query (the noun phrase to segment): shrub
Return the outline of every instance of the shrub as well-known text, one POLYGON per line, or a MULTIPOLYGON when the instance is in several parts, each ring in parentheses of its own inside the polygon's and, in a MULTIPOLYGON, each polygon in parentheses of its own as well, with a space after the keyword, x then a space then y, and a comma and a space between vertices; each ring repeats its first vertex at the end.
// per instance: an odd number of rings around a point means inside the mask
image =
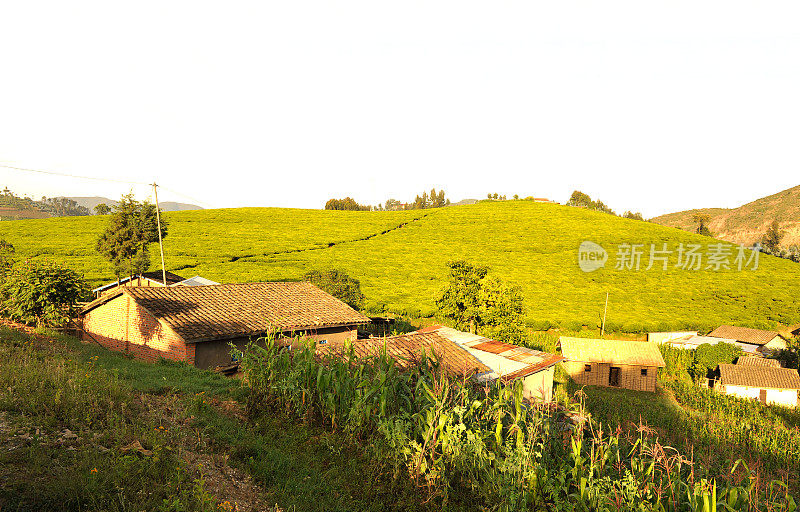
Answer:
POLYGON ((731 363, 744 352, 738 347, 731 344, 722 342, 714 345, 708 344, 702 344, 695 350, 693 363, 690 369, 690 373, 695 380, 705 378, 710 370, 714 369, 718 364, 725 363, 731 363))
POLYGON ((360 282, 356 279, 351 277, 342 270, 332 269, 334 270, 321 271, 315 270, 308 272, 304 275, 304 279, 337 298, 357 310, 361 310, 364 305, 364 297, 360 287, 360 282))
POLYGON ((13 320, 40 326, 60 326, 73 317, 76 311, 77 301, 84 297, 88 292, 87 286, 81 275, 70 269, 51 262, 43 261, 29 260, 15 264, 7 273, 1 286, 3 314, 13 320))

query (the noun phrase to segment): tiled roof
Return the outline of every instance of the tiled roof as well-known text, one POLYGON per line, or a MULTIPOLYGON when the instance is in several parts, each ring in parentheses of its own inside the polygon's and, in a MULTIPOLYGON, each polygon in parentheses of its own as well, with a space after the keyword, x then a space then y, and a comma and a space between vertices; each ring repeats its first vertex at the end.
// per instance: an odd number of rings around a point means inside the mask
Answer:
POLYGON ((775 359, 771 359, 757 356, 743 356, 739 357, 736 363, 737 365, 752 366, 757 366, 779 368, 781 367, 779 361, 775 359))
POLYGON ((788 389, 800 389, 800 374, 795 370, 787 368, 777 368, 753 365, 745 365, 721 364, 717 366, 720 374, 719 384, 724 385, 745 386, 755 388, 788 389))
POLYGON ((750 344, 759 345, 764 345, 772 340, 780 334, 774 331, 770 331, 741 327, 722 325, 710 333, 709 336, 731 339, 750 344))
POLYGON ((372 338, 345 343, 318 345, 316 351, 319 356, 332 355, 342 356, 351 346, 355 355, 362 358, 378 356, 385 347, 387 355, 395 359, 399 367, 407 368, 417 363, 424 352, 428 358, 437 355, 443 369, 450 376, 468 376, 487 373, 490 369, 452 341, 434 332, 417 332, 381 338, 372 338))
POLYGON ((195 342, 244 336, 260 335, 269 332, 284 332, 369 323, 369 319, 346 304, 307 282, 265 282, 200 286, 154 287, 124 287, 87 305, 83 310, 83 314, 124 293, 130 295, 138 304, 171 327, 187 342, 195 342))
POLYGON ((664 367, 665 363, 656 343, 631 341, 582 338, 560 337, 562 354, 570 361, 605 363, 623 365, 664 367))
POLYGON ((441 335, 458 344, 491 369, 490 373, 484 376, 484 380, 500 378, 507 382, 533 374, 550 367, 564 360, 562 356, 502 342, 477 335, 442 326, 432 326, 425 329, 441 335))

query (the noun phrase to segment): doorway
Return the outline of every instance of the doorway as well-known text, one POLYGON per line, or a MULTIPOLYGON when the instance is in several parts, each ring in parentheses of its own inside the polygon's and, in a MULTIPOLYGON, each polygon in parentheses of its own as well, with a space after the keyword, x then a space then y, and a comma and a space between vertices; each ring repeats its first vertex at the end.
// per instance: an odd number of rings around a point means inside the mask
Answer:
POLYGON ((618 387, 619 385, 620 367, 610 367, 609 374, 609 385, 611 386, 618 387))

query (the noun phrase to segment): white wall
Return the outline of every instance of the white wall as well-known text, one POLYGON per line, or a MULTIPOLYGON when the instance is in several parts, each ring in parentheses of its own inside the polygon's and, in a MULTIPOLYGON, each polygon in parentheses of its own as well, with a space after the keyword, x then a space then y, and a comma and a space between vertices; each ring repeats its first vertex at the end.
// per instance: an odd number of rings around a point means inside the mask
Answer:
MULTIPOLYGON (((797 390, 789 390, 767 389, 767 403, 773 403, 793 407, 797 406, 798 396, 797 390)), ((761 388, 756 388, 741 386, 737 386, 727 385, 724 392, 730 395, 734 395, 739 397, 760 400, 760 396, 761 388)))

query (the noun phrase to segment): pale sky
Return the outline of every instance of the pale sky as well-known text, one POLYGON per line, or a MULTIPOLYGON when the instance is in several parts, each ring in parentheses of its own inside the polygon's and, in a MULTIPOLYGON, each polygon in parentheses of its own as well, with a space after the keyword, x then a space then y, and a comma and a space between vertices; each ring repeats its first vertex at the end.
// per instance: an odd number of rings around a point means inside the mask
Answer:
MULTIPOLYGON (((0 164, 117 179, 159 183, 197 199, 206 207, 269 206, 320 208, 328 198, 348 195, 365 204, 408 199, 432 187, 445 189, 450 199, 484 198, 487 192, 542 196, 562 202, 577 188, 617 210, 641 211, 646 217, 696 207, 733 207, 800 183, 800 4, 796 2, 614 2, 408 1, 108 2, 3 2, 0 6, 0 164)), ((0 168, 0 185, 29 195, 101 195, 117 198, 128 186, 27 174, 0 168)), ((195 202, 165 191, 160 199, 195 202)))

